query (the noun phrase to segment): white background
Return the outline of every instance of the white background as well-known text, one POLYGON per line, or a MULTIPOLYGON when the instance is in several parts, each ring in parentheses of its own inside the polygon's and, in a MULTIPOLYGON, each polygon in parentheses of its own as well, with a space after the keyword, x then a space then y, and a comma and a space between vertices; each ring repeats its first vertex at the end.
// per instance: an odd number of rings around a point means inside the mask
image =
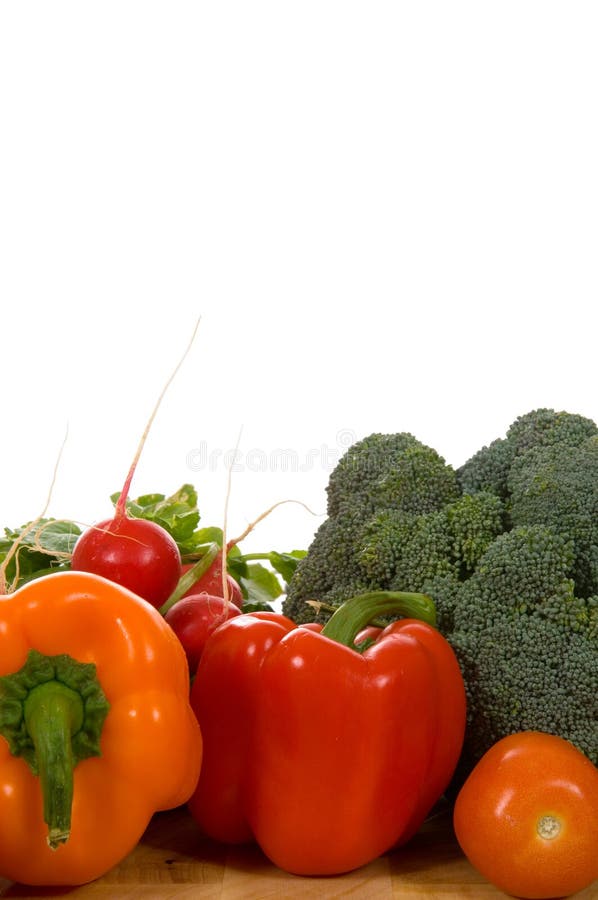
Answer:
POLYGON ((0 525, 15 526, 34 517, 43 506, 67 424, 68 436, 48 512, 88 524, 110 514, 109 494, 119 489, 153 404, 201 316, 197 337, 156 418, 134 481, 133 496, 148 491, 170 492, 189 480, 199 491, 204 524, 222 524, 227 470, 224 455, 241 438, 229 509, 229 532, 237 533, 273 501, 296 497, 321 516, 291 504, 276 511, 244 545, 249 549, 305 547, 322 518, 328 474, 345 445, 374 431, 411 431, 457 466, 529 409, 544 405, 598 418, 596 335, 593 319, 598 283, 598 61, 594 2, 291 2, 46 2, 0 4, 0 255, 2 430, 0 465, 0 525))

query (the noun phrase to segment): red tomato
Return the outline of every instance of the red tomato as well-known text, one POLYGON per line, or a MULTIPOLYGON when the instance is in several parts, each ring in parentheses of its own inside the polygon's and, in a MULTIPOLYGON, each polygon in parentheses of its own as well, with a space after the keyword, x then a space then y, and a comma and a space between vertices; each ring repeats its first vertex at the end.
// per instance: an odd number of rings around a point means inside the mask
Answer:
MULTIPOLYGON (((223 590, 222 583, 222 570, 218 565, 214 564, 200 579, 193 584, 183 596, 190 596, 202 592, 206 592, 214 596, 218 596, 222 597, 223 590)), ((233 603, 241 610, 244 600, 240 586, 237 582, 231 575, 227 574, 228 594, 228 600, 233 603)), ((182 568, 183 574, 192 568, 192 564, 185 564, 182 568)))
POLYGON ((568 896, 590 885, 598 876, 598 769, 567 740, 541 732, 520 732, 498 741, 483 757, 471 773, 459 793, 454 808, 454 829, 461 848, 472 864, 485 878, 501 890, 513 896, 536 899, 568 896))
POLYGON ((166 620, 179 639, 186 653, 190 674, 194 675, 207 640, 213 631, 226 620, 241 614, 239 608, 229 601, 224 601, 222 597, 211 595, 204 592, 183 597, 172 606, 165 615, 166 620))

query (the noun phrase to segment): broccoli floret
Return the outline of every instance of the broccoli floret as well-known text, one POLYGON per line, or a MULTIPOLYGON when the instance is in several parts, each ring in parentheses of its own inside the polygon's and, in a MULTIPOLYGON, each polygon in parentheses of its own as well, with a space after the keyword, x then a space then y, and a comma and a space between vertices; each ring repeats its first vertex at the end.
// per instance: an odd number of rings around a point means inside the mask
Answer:
POLYGON ((464 629, 504 620, 515 615, 521 615, 556 594, 563 600, 573 597, 574 584, 570 576, 574 560, 572 543, 550 528, 538 525, 518 527, 510 532, 499 535, 481 558, 473 575, 463 584, 458 607, 455 611, 455 630, 464 629))
MULTIPOLYGON (((437 616, 437 628, 445 636, 454 630, 454 615, 459 603, 462 584, 458 579, 451 575, 437 575, 424 581, 421 589, 423 593, 433 598, 435 604, 437 616)), ((393 589, 398 591, 398 586, 394 585, 393 589)))
POLYGON ((390 507, 416 514, 426 513, 439 509, 447 502, 460 496, 455 472, 436 451, 422 443, 409 433, 393 434, 373 434, 358 442, 348 449, 331 474, 327 488, 329 516, 335 516, 347 506, 360 511, 365 519, 380 509, 390 507))
MULTIPOLYGON (((401 520, 412 537, 419 529, 419 557, 423 558, 427 552, 425 545, 433 542, 434 518, 420 528, 419 519, 442 509, 460 496, 455 470, 437 453, 406 432, 392 435, 373 434, 349 448, 330 476, 328 487, 328 517, 317 531, 305 558, 301 560, 290 583, 283 607, 285 614, 298 622, 313 621, 314 611, 305 601, 316 599, 326 603, 339 603, 356 593, 375 588, 389 589, 397 574, 398 558, 417 573, 417 562, 410 563, 396 539, 401 520), (397 562, 391 557, 396 550, 397 562)), ((425 571, 427 576, 437 569, 432 566, 425 571)), ((330 613, 322 612, 318 619, 324 620, 330 613)))
POLYGON ((360 538, 362 548, 359 554, 359 562, 368 579, 377 586, 392 590, 422 591, 424 583, 439 576, 448 576, 455 579, 465 578, 473 570, 478 559, 503 528, 503 510, 501 501, 494 494, 480 493, 474 496, 464 495, 437 511, 415 516, 396 508, 387 508, 366 523, 360 538))
POLYGON ((598 434, 598 426, 591 420, 580 415, 551 409, 541 408, 528 413, 517 418, 508 429, 506 439, 513 447, 515 456, 520 455, 532 447, 550 445, 557 443, 564 444, 572 447, 581 444, 588 437, 598 434))
POLYGON ((548 524, 573 541, 575 557, 574 576, 577 591, 582 597, 598 593, 598 437, 590 437, 575 447, 564 442, 533 447, 514 461, 509 474, 510 513, 512 524, 548 524))
POLYGON ((501 737, 520 730, 536 729, 566 737, 598 763, 598 647, 596 637, 596 603, 574 597, 574 581, 569 577, 572 561, 571 545, 553 530, 543 526, 517 527, 496 540, 481 559, 477 570, 461 588, 453 613, 453 625, 447 636, 460 662, 466 683, 468 702, 468 720, 463 766, 466 771, 501 737))
MULTIPOLYGON (((359 510, 347 509, 334 517, 327 518, 318 529, 306 556, 298 564, 288 587, 284 608, 285 614, 298 623, 317 620, 314 610, 306 601, 315 600, 328 604, 339 604, 352 596, 374 588, 360 565, 359 556, 363 523, 359 510)), ((330 613, 323 612, 317 618, 322 621, 328 618, 330 613)))
POLYGON ((541 613, 543 617, 570 631, 585 633, 588 638, 594 642, 598 651, 598 596, 592 596, 585 598, 570 596, 564 598, 556 596, 548 598, 542 605, 541 613))
POLYGON ((504 736, 522 730, 540 730, 567 738, 591 759, 594 764, 598 764, 598 658, 595 641, 583 632, 570 633, 555 623, 538 615, 529 615, 498 621, 477 631, 456 632, 449 638, 462 669, 466 686, 468 715, 465 744, 460 767, 462 778, 494 743, 504 736))
POLYGON ((497 439, 477 452, 463 465, 457 471, 457 477, 464 493, 475 493, 479 491, 491 491, 504 500, 509 496, 508 480, 511 468, 518 457, 532 448, 557 444, 561 444, 573 447, 580 445, 589 437, 598 434, 598 426, 591 420, 580 415, 543 408, 539 408, 517 418, 508 429, 505 437, 497 439))
POLYGON ((394 509, 387 509, 367 523, 363 531, 362 548, 358 556, 361 567, 371 581, 384 589, 395 589, 395 585, 403 585, 400 590, 421 591, 424 581, 436 575, 456 575, 456 567, 451 557, 451 538, 446 527, 446 519, 443 511, 417 516, 394 509))
MULTIPOLYGON (((443 614, 443 631, 455 651, 465 678, 468 701, 468 720, 462 768, 465 774, 497 739, 519 730, 536 729, 566 737, 598 764, 598 655, 596 602, 576 597, 573 576, 575 565, 574 542, 548 525, 518 526, 494 539, 469 579, 461 584, 457 599, 449 598, 449 611, 443 614)), ((442 608, 441 596, 436 603, 442 608)))
POLYGON ((491 492, 481 491, 475 495, 465 494, 453 503, 448 505, 444 511, 446 519, 446 529, 451 538, 452 548, 452 555, 458 568, 458 575, 463 579, 473 572, 480 558, 494 540, 504 529, 504 508, 500 498, 491 492))
POLYGON ((471 494, 478 492, 490 492, 502 499, 507 499, 507 479, 514 455, 512 446, 502 437, 477 451, 464 465, 457 469, 457 475, 458 481, 464 493, 471 494))

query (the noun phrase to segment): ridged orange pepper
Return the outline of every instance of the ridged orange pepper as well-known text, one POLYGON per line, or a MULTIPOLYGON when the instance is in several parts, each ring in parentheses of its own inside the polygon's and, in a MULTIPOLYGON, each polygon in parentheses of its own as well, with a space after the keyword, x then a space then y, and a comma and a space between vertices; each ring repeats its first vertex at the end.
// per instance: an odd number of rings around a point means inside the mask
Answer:
POLYGON ((107 580, 88 573, 66 571, 39 578, 0 599, 0 875, 30 885, 73 885, 88 882, 105 873, 135 847, 154 812, 184 804, 195 788, 201 764, 202 742, 199 726, 189 704, 189 673, 183 648, 162 616, 144 600, 107 580))

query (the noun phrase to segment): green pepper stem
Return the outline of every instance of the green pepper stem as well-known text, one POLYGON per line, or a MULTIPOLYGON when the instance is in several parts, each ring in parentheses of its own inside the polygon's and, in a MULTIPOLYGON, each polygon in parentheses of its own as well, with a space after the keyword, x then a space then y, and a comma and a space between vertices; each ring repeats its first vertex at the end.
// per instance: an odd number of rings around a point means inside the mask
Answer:
POLYGON ((83 701, 79 694, 58 681, 53 680, 39 685, 31 690, 24 704, 24 719, 27 730, 34 744, 42 791, 44 811, 44 820, 48 826, 47 842, 52 850, 68 840, 70 833, 73 796, 73 778, 74 762, 71 738, 82 726, 84 715, 83 701))
POLYGON ((19 671, 0 677, 0 733, 6 741, 12 755, 23 759, 35 776, 39 776, 44 808, 44 818, 49 827, 48 843, 53 850, 69 838, 73 793, 73 770, 80 761, 101 754, 100 741, 104 723, 110 707, 97 676, 95 663, 81 662, 66 654, 47 656, 32 647, 19 671))
POLYGON ((193 565, 194 566, 182 575, 176 587, 170 596, 160 608, 159 612, 165 616, 169 609, 179 601, 184 595, 210 568, 220 552, 221 547, 215 542, 210 545, 208 549, 198 562, 193 565))
POLYGON ((346 601, 336 610, 322 630, 322 634, 335 641, 356 650, 354 641, 358 633, 380 615, 398 615, 404 617, 419 619, 433 626, 436 626, 436 610, 432 599, 427 595, 420 593, 385 591, 373 591, 356 596, 346 601))

